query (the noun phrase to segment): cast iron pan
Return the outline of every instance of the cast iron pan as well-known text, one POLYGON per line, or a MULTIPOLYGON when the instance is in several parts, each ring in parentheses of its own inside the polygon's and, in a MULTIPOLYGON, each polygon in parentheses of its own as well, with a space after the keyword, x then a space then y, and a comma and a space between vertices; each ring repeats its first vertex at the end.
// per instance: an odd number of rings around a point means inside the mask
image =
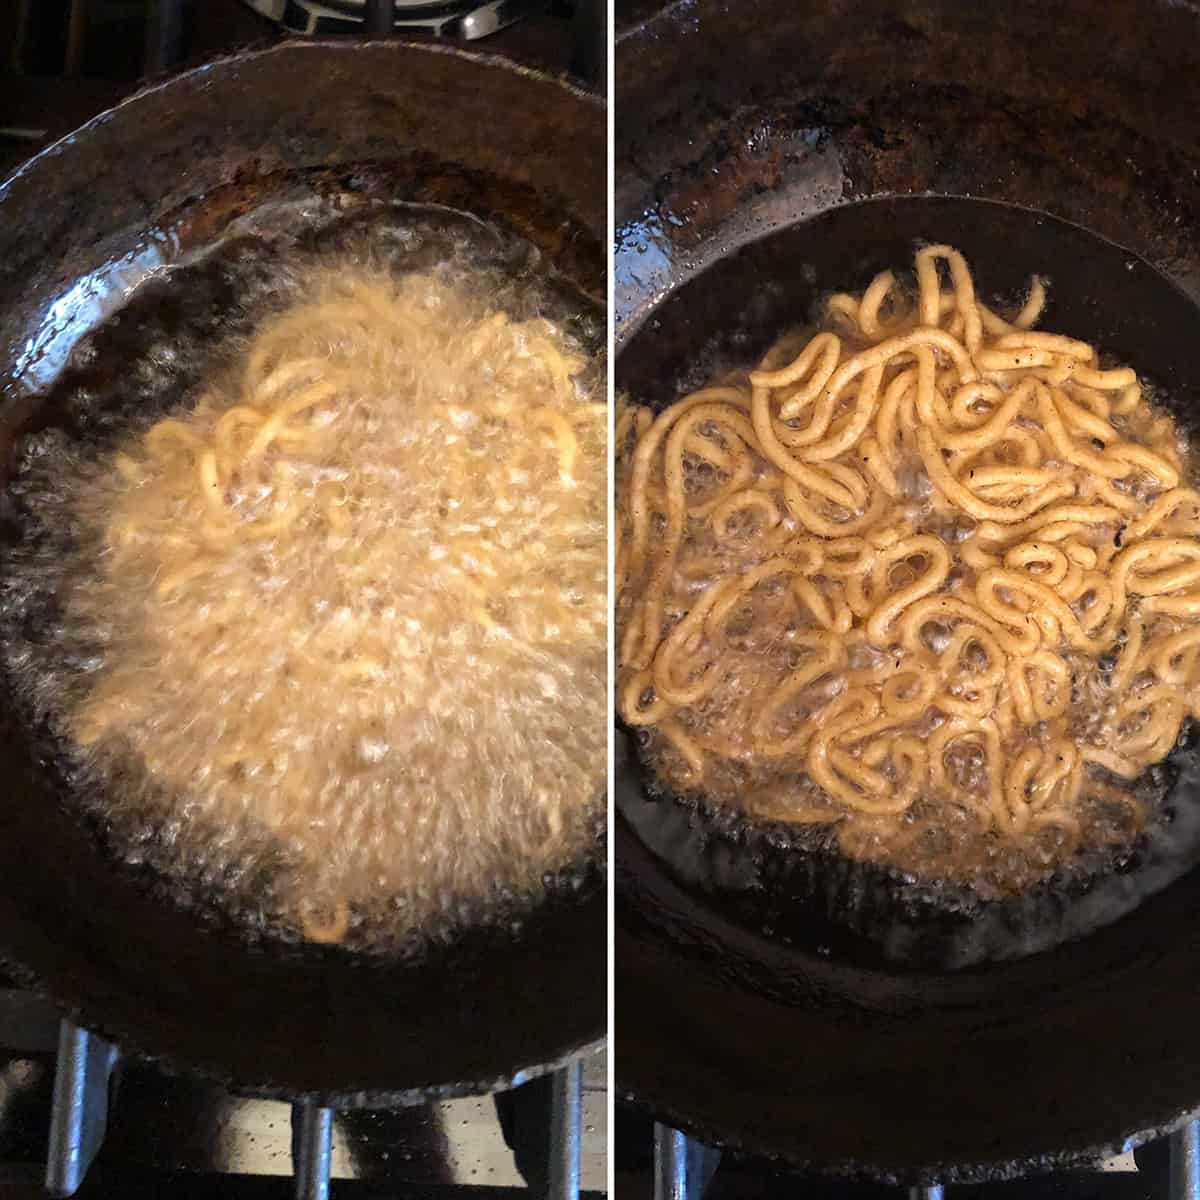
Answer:
MULTIPOLYGON (((1170 378, 1178 412, 1196 424, 1199 146, 1190 129, 1199 99, 1200 23, 1193 13, 1154 4, 965 6, 941 3, 794 6, 757 0, 734 6, 698 0, 674 5, 625 33, 617 45, 617 383, 660 403, 685 385, 698 346, 745 362, 786 325, 808 317, 821 289, 862 286, 872 269, 909 261, 915 239, 958 239, 978 265, 983 292, 1013 292, 1034 269, 1057 280, 1048 320, 1137 359, 1140 344, 1170 378), (1006 201, 1017 208, 937 198, 946 195, 1006 201)), ((895 970, 797 917, 785 940, 747 917, 743 898, 761 884, 745 830, 732 833, 698 889, 674 857, 653 854, 622 813, 644 807, 642 783, 626 738, 617 738, 617 1082, 625 1097, 708 1141, 828 1175, 907 1182, 991 1178, 1078 1164, 1171 1128, 1200 1103, 1200 1034, 1193 1016, 1200 983, 1200 872, 1193 870, 1099 932, 1021 959, 955 971, 895 970)), ((1195 805, 1200 768, 1187 740, 1170 765, 1174 809, 1195 805)), ((702 816, 694 818, 690 856, 714 846, 702 816)))
MULTIPOLYGON (((0 187, 0 456, 7 462, 14 437, 37 421, 44 386, 73 341, 153 265, 205 249, 236 218, 290 190, 446 205, 497 221, 534 243, 581 292, 603 298, 605 118, 602 104, 557 82, 489 57, 388 43, 349 45, 293 44, 212 64, 140 94, 40 155, 0 187)), ((0 950, 65 1010, 127 1047, 251 1092, 312 1097, 334 1105, 387 1104, 502 1087, 549 1069, 605 1032, 605 898, 600 869, 580 872, 570 890, 518 922, 471 931, 414 963, 366 961, 340 950, 249 941, 162 898, 146 875, 119 867, 64 796, 54 763, 27 737, 10 704, 0 696, 0 950)))

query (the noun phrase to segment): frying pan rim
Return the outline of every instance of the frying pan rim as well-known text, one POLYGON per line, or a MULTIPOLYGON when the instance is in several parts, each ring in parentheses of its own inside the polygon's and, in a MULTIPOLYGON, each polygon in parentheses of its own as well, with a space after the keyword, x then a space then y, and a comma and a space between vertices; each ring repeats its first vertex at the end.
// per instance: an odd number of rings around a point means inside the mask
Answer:
POLYGON ((686 8, 691 0, 671 0, 655 11, 648 14, 639 20, 617 29, 614 36, 614 44, 618 45, 625 40, 643 33, 648 27, 660 21, 665 20, 677 9, 686 8))
POLYGON ((558 77, 496 53, 487 53, 455 46, 396 38, 355 40, 285 38, 272 46, 217 56, 202 63, 152 81, 53 141, 15 167, 0 180, 0 205, 4 202, 8 189, 35 166, 63 151, 80 136, 106 124, 124 109, 183 81, 197 79, 215 69, 252 63, 272 56, 324 51, 350 55, 366 49, 380 49, 441 55, 486 67, 509 71, 514 74, 555 86, 601 111, 607 111, 607 100, 565 77, 558 77))
MULTIPOLYGON (((1110 1139, 1080 1147, 1054 1149, 1040 1154, 992 1160, 979 1159, 916 1169, 890 1167, 849 1158, 809 1159, 782 1153, 757 1142, 752 1132, 716 1137, 700 1123, 679 1115, 669 1104, 663 1105, 647 1092, 640 1093, 622 1086, 619 1075, 620 1054, 617 1050, 618 1073, 614 1083, 615 1099, 643 1115, 672 1127, 712 1147, 743 1154, 774 1169, 811 1176, 832 1183, 927 1186, 933 1184, 953 1185, 990 1183, 1095 1166, 1100 1160, 1128 1152, 1174 1131, 1194 1118, 1198 1110, 1186 1110, 1157 1119, 1145 1128, 1113 1135, 1110 1139)), ((615 1036, 619 1047, 619 1026, 615 1036)))
MULTIPOLYGON (((883 203, 952 200, 1022 212, 1080 232, 1134 259, 1157 275, 1163 285, 1172 289, 1194 307, 1200 308, 1200 302, 1187 293, 1176 280, 1143 253, 1081 223, 1046 210, 1008 200, 962 192, 926 190, 909 192, 883 190, 860 196, 844 196, 798 218, 763 229, 729 244, 726 250, 704 261, 702 265, 672 279, 641 306, 630 310, 615 322, 612 347, 614 379, 619 368, 620 355, 628 342, 637 335, 647 320, 680 291, 700 279, 717 265, 751 247, 791 229, 820 219, 832 212, 883 203)), ((615 234, 623 225, 614 211, 614 250, 616 245, 615 234)))
MULTIPOLYGON (((143 1065, 152 1065, 172 1077, 219 1085, 233 1094, 291 1102, 313 1102, 336 1109, 378 1109, 404 1107, 445 1099, 494 1094, 556 1071, 571 1062, 600 1050, 607 1041, 607 1030, 582 1042, 574 1042, 535 1062, 501 1073, 393 1089, 377 1086, 326 1088, 292 1088, 236 1071, 211 1059, 198 1063, 157 1048, 135 1028, 120 1020, 106 1021, 98 1013, 89 1015, 81 1006, 4 948, 0 964, 22 989, 52 1006, 62 1021, 73 1023, 115 1046, 122 1059, 132 1059, 143 1065)), ((227 1044, 236 1045, 236 1037, 227 1044)))
MULTIPOLYGON (((386 1108, 465 1096, 492 1094, 557 1070, 567 1063, 603 1047, 606 1030, 556 1049, 547 1058, 483 1076, 395 1089, 377 1086, 304 1089, 287 1087, 232 1069, 212 1055, 197 1063, 164 1050, 122 1019, 105 1020, 102 1010, 113 1007, 100 1001, 90 1013, 81 1006, 77 989, 58 989, 5 948, 2 961, 23 988, 54 1006, 61 1018, 72 1022, 115 1044, 124 1056, 155 1065, 173 1076, 215 1083, 237 1093, 287 1101, 310 1100, 335 1108, 386 1108)), ((400 38, 357 40, 285 38, 274 45, 218 56, 178 72, 156 78, 53 141, 0 178, 0 214, 14 186, 64 153, 124 112, 169 89, 194 83, 214 71, 238 70, 275 57, 310 53, 346 56, 370 49, 387 53, 441 55, 449 61, 494 72, 504 72, 555 89, 591 109, 599 120, 607 110, 607 100, 565 76, 556 76, 499 54, 400 38)), ((607 894, 607 853, 598 856, 602 877, 602 893, 607 894)), ((236 1030, 230 1044, 237 1045, 236 1030)))
POLYGON ((175 1078, 218 1085, 237 1095, 291 1103, 314 1103, 337 1110, 382 1109, 412 1106, 444 1100, 487 1095, 515 1088, 601 1050, 606 1043, 605 1035, 564 1049, 545 1059, 504 1074, 398 1089, 376 1087, 298 1090, 272 1083, 240 1078, 224 1069, 197 1064, 148 1047, 135 1031, 121 1033, 122 1025, 92 1020, 74 1004, 66 1005, 57 1000, 53 989, 21 964, 5 959, 5 964, 18 974, 25 990, 53 1005, 63 1021, 69 1021, 115 1046, 122 1060, 133 1059, 140 1065, 151 1065, 175 1078))

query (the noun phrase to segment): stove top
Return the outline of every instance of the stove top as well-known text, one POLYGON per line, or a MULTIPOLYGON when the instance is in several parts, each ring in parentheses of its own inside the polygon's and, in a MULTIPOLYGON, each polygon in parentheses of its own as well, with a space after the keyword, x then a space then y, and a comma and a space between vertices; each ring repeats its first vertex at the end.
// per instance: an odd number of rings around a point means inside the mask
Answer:
MULTIPOLYGON (((526 17, 545 13, 550 6, 549 0, 392 0, 394 15, 393 24, 396 32, 421 31, 440 37, 471 41, 490 36, 526 17)), ((248 6, 292 33, 317 36, 362 32, 367 18, 368 0, 243 0, 248 6)))
POLYGON ((61 1019, 49 1005, 24 990, 0 987, 0 1198, 76 1195, 97 1200, 145 1195, 248 1197, 294 1195, 305 1198, 395 1195, 415 1191, 452 1200, 535 1194, 561 1200, 600 1200, 606 1187, 607 1113, 604 1052, 595 1053, 550 1076, 494 1096, 464 1098, 400 1109, 339 1111, 235 1095, 207 1082, 167 1074, 152 1063, 122 1057, 115 1047, 61 1019))
POLYGON ((615 1163, 614 1190, 622 1200, 791 1200, 799 1194, 806 1200, 1144 1200, 1200 1200, 1200 1122, 1193 1122, 1171 1136, 1096 1163, 1091 1170, 1064 1171, 997 1182, 909 1188, 831 1182, 799 1173, 769 1169, 760 1162, 713 1149, 638 1112, 618 1105, 613 1133, 615 1163))

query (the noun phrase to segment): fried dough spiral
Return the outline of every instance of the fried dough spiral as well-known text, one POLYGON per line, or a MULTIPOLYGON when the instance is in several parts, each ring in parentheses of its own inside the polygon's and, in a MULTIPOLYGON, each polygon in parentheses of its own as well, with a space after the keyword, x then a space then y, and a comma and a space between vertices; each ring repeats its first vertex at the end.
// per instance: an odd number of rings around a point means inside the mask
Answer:
POLYGON ((650 730, 656 767, 672 787, 730 801, 755 814, 794 823, 834 825, 842 849, 853 856, 917 860, 913 845, 932 845, 944 830, 1001 844, 1037 839, 1069 854, 1088 835, 1091 806, 1116 804, 1135 828, 1142 814, 1128 784, 1166 756, 1200 703, 1200 494, 1190 485, 1184 444, 1172 418, 1151 403, 1132 368, 1102 366, 1097 348, 1075 338, 1034 330, 1047 290, 1036 278, 1020 311, 1006 318, 979 300, 967 261, 950 245, 930 245, 918 251, 911 304, 891 271, 878 275, 861 296, 832 296, 826 327, 812 337, 784 337, 753 370, 722 377, 658 413, 627 402, 618 413, 617 707, 626 723, 650 730))
POLYGON ((76 742, 93 756, 130 751, 190 816, 236 841, 243 826, 269 832, 297 867, 292 918, 311 941, 342 941, 356 903, 397 898, 411 931, 441 931, 462 906, 499 892, 536 895, 545 876, 589 853, 605 770, 606 520, 606 412, 598 373, 564 330, 544 318, 513 319, 450 270, 405 274, 326 268, 308 278, 293 305, 263 321, 228 372, 191 403, 125 442, 79 488, 75 509, 96 550, 65 600, 72 621, 103 632, 103 653, 69 725, 76 742))

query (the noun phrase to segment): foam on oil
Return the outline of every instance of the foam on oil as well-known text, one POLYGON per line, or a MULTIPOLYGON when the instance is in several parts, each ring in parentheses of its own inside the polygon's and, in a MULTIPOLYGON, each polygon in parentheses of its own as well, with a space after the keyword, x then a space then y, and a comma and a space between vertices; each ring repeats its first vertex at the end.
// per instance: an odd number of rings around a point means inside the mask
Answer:
MULTIPOLYGON (((760 682, 794 666, 782 651, 796 616, 781 588, 768 583, 745 597, 727 627, 732 649, 724 690, 691 706, 678 721, 693 738, 720 729, 731 752, 711 758, 701 791, 688 782, 688 765, 669 739, 650 726, 632 733, 628 769, 640 773, 640 788, 620 791, 622 811, 640 836, 687 884, 724 895, 754 926, 795 945, 839 939, 847 929, 867 940, 845 952, 867 963, 879 952, 889 964, 952 967, 1031 954, 1113 922, 1200 862, 1200 806, 1195 802, 1194 723, 1187 721, 1172 752, 1132 784, 1110 778, 1091 781, 1080 814, 1082 835, 1073 841, 1048 833, 1022 842, 981 836, 975 824, 917 800, 906 820, 922 834, 898 846, 870 832, 848 848, 837 839, 829 800, 801 769, 756 761, 749 748, 750 712, 744 707, 760 682)), ((1074 673, 1072 732, 1103 742, 1116 732, 1107 682, 1118 648, 1074 673)), ((930 483, 918 460, 898 468, 904 515, 917 530, 956 544, 970 527, 947 527, 932 508, 930 483)), ((725 346, 702 348, 675 383, 672 399, 708 385, 730 383, 747 390, 747 367, 725 346)), ((1197 478, 1189 427, 1170 398, 1148 386, 1149 404, 1120 426, 1128 438, 1142 442, 1165 413, 1176 419, 1176 448, 1189 480, 1197 478)), ((987 764, 969 751, 947 761, 947 769, 965 792, 984 792, 987 764)), ((759 560, 730 564, 730 544, 701 540, 688 528, 688 551, 735 574, 759 560)), ((817 681, 783 716, 795 727, 828 700, 829 679, 817 681)), ((777 339, 771 353, 776 363, 793 357, 821 326, 816 320, 777 339)), ((708 463, 686 463, 687 485, 701 492, 716 479, 708 463)), ((615 447, 618 495, 628 481, 633 441, 615 447)), ((620 595, 615 613, 618 643, 629 620, 634 594, 620 595)), ((679 584, 681 594, 699 594, 712 579, 702 573, 679 584)), ((848 667, 870 666, 879 652, 863 646, 848 667)))
POLYGON ((170 880, 179 898, 216 906, 244 928, 290 937, 350 918, 346 939, 355 948, 396 953, 527 907, 594 852, 604 768, 605 537, 602 324, 597 313, 521 239, 450 211, 370 204, 343 215, 333 202, 305 202, 233 233, 206 258, 147 281, 112 319, 82 341, 19 450, 6 505, 8 544, 0 574, 0 667, 30 726, 49 727, 65 758, 76 798, 102 820, 113 848, 128 861, 148 863, 170 880), (304 438, 278 441, 224 491, 238 526, 266 536, 215 538, 188 439, 203 441, 243 399, 245 360, 262 333, 323 305, 383 304, 392 322, 296 323, 284 356, 322 360, 340 381, 336 397, 304 416, 304 438), (577 444, 567 487, 556 420, 528 416, 545 408, 567 420, 577 444), (146 434, 169 417, 179 445, 148 451, 146 434), (568 391, 546 362, 573 362, 568 391))

